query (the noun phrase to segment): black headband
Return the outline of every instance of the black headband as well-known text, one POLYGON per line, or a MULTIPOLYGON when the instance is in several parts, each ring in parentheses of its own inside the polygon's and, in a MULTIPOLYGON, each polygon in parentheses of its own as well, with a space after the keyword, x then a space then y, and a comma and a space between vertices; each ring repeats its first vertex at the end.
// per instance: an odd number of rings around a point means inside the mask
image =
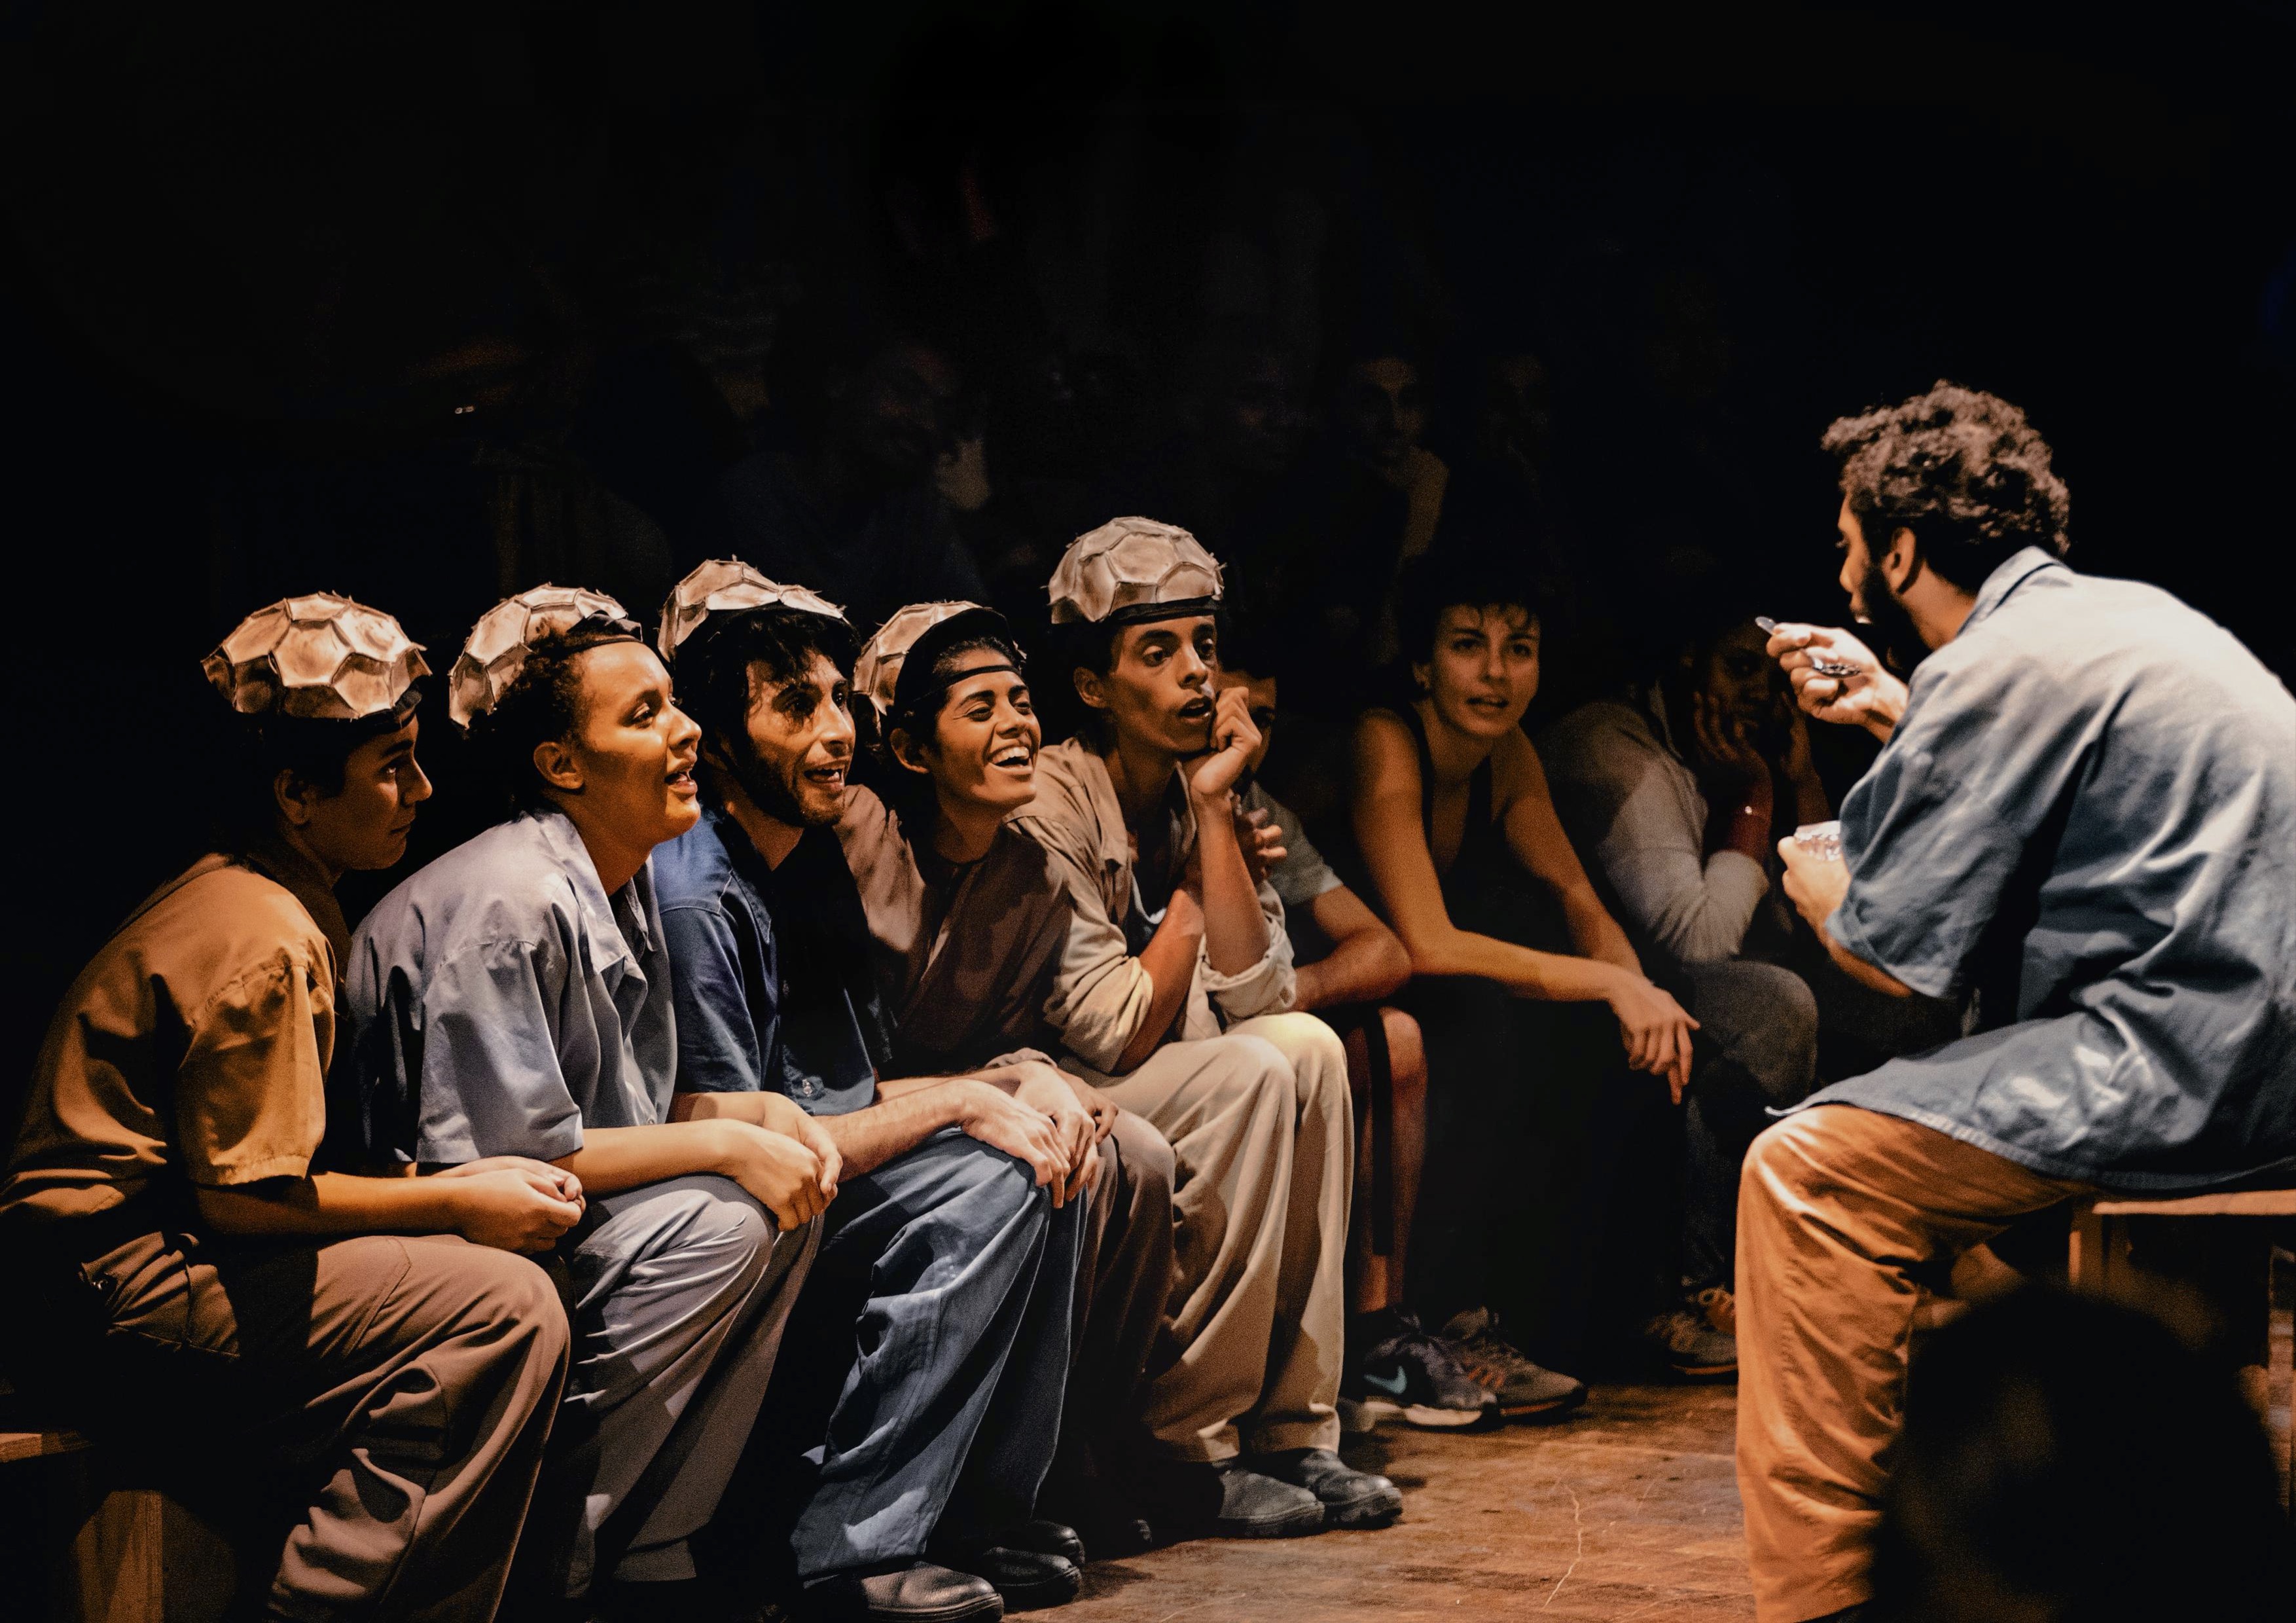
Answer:
POLYGON ((1218 597, 1205 597, 1165 602, 1132 604, 1113 611, 1097 624, 1112 627, 1211 614, 1218 612, 1221 600, 1218 597))

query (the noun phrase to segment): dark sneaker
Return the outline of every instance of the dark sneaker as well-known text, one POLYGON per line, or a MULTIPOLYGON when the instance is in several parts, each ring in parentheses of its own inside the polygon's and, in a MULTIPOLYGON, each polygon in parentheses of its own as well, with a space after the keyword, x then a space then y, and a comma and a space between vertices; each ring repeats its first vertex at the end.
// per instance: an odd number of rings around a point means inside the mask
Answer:
POLYGON ((1008 1612, 1057 1607, 1076 1599, 1082 1588, 1079 1567, 1063 1555, 997 1542, 975 1549, 938 1554, 939 1561, 956 1572, 972 1574, 990 1583, 1008 1612))
POLYGON ((1221 1490, 1219 1508, 1208 1530, 1215 1536, 1246 1538, 1282 1538, 1303 1536, 1322 1531, 1326 1522, 1325 1504, 1312 1491, 1248 1467, 1236 1460, 1216 1467, 1221 1490))
POLYGON ((1705 1288, 1693 1293, 1689 1299, 1704 1316, 1710 1326, 1720 1334, 1735 1339, 1735 1312, 1734 1293, 1729 1288, 1717 1285, 1705 1288))
POLYGON ((1253 1465, 1278 1480, 1307 1490, 1320 1503, 1327 1526, 1344 1528, 1383 1528, 1397 1520, 1404 1505, 1400 1490, 1386 1477, 1352 1470, 1331 1450, 1311 1449, 1255 1456, 1253 1465))
POLYGON ((1587 1396, 1585 1384, 1575 1378, 1538 1366, 1503 1337, 1496 1314, 1487 1308, 1475 1308, 1457 1314, 1445 1325, 1441 1338, 1469 1377, 1496 1395, 1500 1415, 1511 1419, 1564 1412, 1582 1405, 1587 1396))
POLYGON ((1368 1431, 1382 1420, 1394 1418, 1422 1429, 1449 1429, 1499 1423, 1498 1397, 1471 1378, 1445 1343, 1426 1332, 1411 1313, 1392 1310, 1368 1316, 1358 1327, 1370 1344, 1351 1356, 1341 1398, 1343 1422, 1351 1431, 1368 1431))
POLYGON ((1644 1328, 1644 1339, 1677 1375, 1696 1379, 1726 1378, 1737 1373, 1736 1339, 1714 1329, 1702 1307, 1687 1304, 1668 1314, 1654 1318, 1644 1328))

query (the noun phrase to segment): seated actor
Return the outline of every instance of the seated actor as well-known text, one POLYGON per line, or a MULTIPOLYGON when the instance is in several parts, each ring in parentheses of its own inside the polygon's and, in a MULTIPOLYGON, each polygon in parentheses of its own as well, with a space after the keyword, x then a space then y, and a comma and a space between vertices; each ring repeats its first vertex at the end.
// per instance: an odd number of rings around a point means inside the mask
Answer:
POLYGON ((658 859, 662 920, 677 987, 678 1116, 697 1122, 772 1119, 792 1107, 806 1112, 842 1171, 818 1262, 792 1326, 760 1447, 816 1467, 789 1535, 796 1577, 816 1611, 869 1619, 993 1619, 1004 1605, 1055 1605, 1079 1592, 1081 1549, 1070 1528, 1029 1520, 1059 1430, 1081 1210, 1098 1170, 1095 1124, 1063 1078, 1045 1063, 879 1083, 885 1027, 872 974, 867 926, 832 828, 845 804, 855 736, 846 672, 854 638, 840 611, 804 589, 778 586, 740 563, 709 562, 681 581, 664 610, 659 638, 700 719, 707 813, 658 859))
MULTIPOLYGON (((2284 1182, 2296 1160, 2296 701, 2231 635, 2154 587, 2080 575, 2062 564, 2068 492, 2023 413, 1996 397, 1941 383, 1928 394, 1832 425, 1824 442, 1841 461, 1841 584, 1886 649, 1919 663, 1887 746, 1843 803, 1839 861, 1783 845, 1786 891, 1844 971, 1893 996, 1975 994, 1973 1034, 1827 1089, 1755 1141, 1745 1165, 1737 1252, 1743 1347, 1738 1453, 1759 1619, 1796 1623, 1864 1603, 1888 1457, 1901 1413, 1908 1327, 1924 1280, 2017 1218, 2089 1190, 2172 1194, 2267 1173, 2284 1182)), ((1808 657, 1833 637, 1792 626, 1773 638, 1812 714, 1847 708, 1874 675, 1824 676, 1808 657)))
POLYGON ((1452 1429, 1561 1407, 1583 1399, 1582 1385, 1541 1372, 1546 1389, 1498 1394, 1479 1384, 1447 1344, 1428 1333, 1403 1303, 1405 1268, 1423 1154, 1426 1070, 1418 1023, 1402 1009, 1383 1002, 1409 979, 1410 961, 1398 939, 1326 863, 1292 813, 1260 781, 1277 714, 1278 687, 1271 648, 1254 625, 1231 621, 1223 630, 1215 690, 1241 689, 1259 741, 1250 754, 1241 803, 1250 821, 1277 832, 1282 853, 1267 877, 1283 905, 1284 926, 1294 960, 1294 1009, 1316 1012, 1344 1036, 1357 1141, 1355 1206, 1349 1239, 1350 1310, 1341 1410, 1353 1426, 1391 1416, 1424 1429, 1452 1429))
POLYGON ((695 726, 673 704, 667 672, 611 597, 545 585, 499 604, 479 622, 450 676, 450 713, 516 809, 511 817, 423 868, 379 902, 356 934, 348 991, 369 1150, 426 1167, 452 1167, 502 1153, 545 1159, 580 1177, 594 1211, 565 1248, 576 1347, 521 1562, 521 1586, 581 1598, 614 1581, 608 1601, 639 1611, 671 1602, 695 1575, 688 1540, 709 1521, 758 1412, 779 1339, 834 1183, 833 1151, 795 1108, 759 1122, 670 1120, 675 1041, 669 967, 649 854, 699 818, 695 726))
POLYGON ((1166 1470, 1144 1475, 1144 1487, 1177 1532, 1194 1515, 1227 1536, 1289 1537, 1332 1526, 1382 1526, 1400 1513, 1401 1495, 1385 1478, 1350 1470, 1335 1454, 1344 1331, 1346 1239, 1353 1146, 1343 1046, 1328 1025, 1290 1009, 1294 982, 1280 902, 1249 869, 1234 792, 1257 739, 1242 693, 1213 694, 1219 566, 1186 531, 1145 519, 1122 518, 1072 542, 1050 583, 1056 650, 1093 729, 1038 756, 1037 797, 1016 822, 1047 851, 1070 900, 1071 919, 1045 1013, 1078 1074, 1162 1131, 1177 1156, 1180 1289, 1174 1311, 1175 1359, 1151 1380, 1144 1422, 1166 1470))
POLYGON ((311 1172, 322 1140, 346 933, 332 886, 348 869, 384 869, 399 860, 429 784, 414 758, 421 653, 390 617, 335 596, 285 599, 248 618, 205 663, 209 679, 236 714, 222 845, 145 901, 83 971, 50 1027, 0 1194, 0 1356, 22 1390, 62 1403, 71 1424, 193 1461, 206 1483, 245 1458, 304 1507, 267 1575, 267 1616, 312 1620, 350 1615, 488 1619, 500 1598, 566 1369, 566 1321, 545 1273, 512 1253, 545 1251, 583 1215, 580 1179, 539 1162, 502 1157, 423 1180, 311 1172))
MULTIPOLYGON (((1017 644, 1000 614, 972 604, 914 605, 897 613, 863 649, 855 673, 873 713, 890 807, 865 787, 849 787, 838 834, 866 914, 879 990, 892 1026, 893 1075, 939 1075, 1049 1058, 1035 1044, 1054 1042, 1042 1015, 1069 927, 1069 898, 1045 851, 1006 820, 1032 800, 1042 734, 1017 644)), ((1081 1249, 1069 1382, 1059 1446, 1046 1495, 1102 1555, 1128 1553, 1152 1536, 1125 1486, 1125 1466, 1137 1447, 1144 1372, 1162 1326, 1176 1269, 1173 1217, 1174 1152, 1156 1129, 1081 1079, 1054 1069, 1095 1119, 1100 1162, 1081 1249)))
MULTIPOLYGON (((1446 1336, 1486 1345, 1485 1363, 1520 1359, 1491 1318, 1502 1306, 1555 1362, 1582 1356, 1596 1294, 1599 1247, 1620 1201, 1616 1188, 1629 1118, 1628 1069, 1664 1078, 1677 1100, 1688 1077, 1694 1019, 1647 976, 1626 935, 1602 904, 1556 819, 1539 759, 1520 725, 1538 683, 1538 593, 1503 554, 1440 549, 1406 569, 1398 600, 1412 692, 1361 717, 1356 730, 1351 831, 1370 899, 1406 943, 1416 978, 1406 997, 1426 1034, 1431 1082, 1426 1182, 1417 1227, 1413 1292, 1431 1318, 1450 1314, 1446 1336)), ((1726 1337, 1678 1320, 1662 1349, 1685 1373, 1727 1372, 1734 1356, 1726 1337)))
MULTIPOLYGON (((1542 735, 1538 746, 1562 823, 1592 869, 1596 887, 1656 979, 1669 988, 1701 1022, 1684 1114, 1679 1294, 1665 1309, 1699 1332, 1734 1332, 1732 1290, 1737 1181, 1746 1146, 1768 1122, 1764 1109, 1799 1102, 1816 1083, 1819 1010, 1811 988, 1788 963, 1795 943, 1770 885, 1775 838, 1833 814, 1812 762, 1807 728, 1764 650, 1765 635, 1749 618, 1726 608, 1691 618, 1660 668, 1621 696, 1580 705, 1542 735)), ((1680 1331, 1660 1326, 1660 1339, 1671 1346, 1680 1331)))

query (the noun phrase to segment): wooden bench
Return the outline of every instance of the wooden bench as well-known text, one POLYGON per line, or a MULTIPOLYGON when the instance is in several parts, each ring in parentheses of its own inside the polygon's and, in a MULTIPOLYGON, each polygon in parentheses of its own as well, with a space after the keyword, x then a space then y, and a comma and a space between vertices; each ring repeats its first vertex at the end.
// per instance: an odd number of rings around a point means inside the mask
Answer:
POLYGON ((66 1623, 211 1623, 224 1615, 233 1595, 238 1564, 228 1539, 209 1521, 158 1487, 122 1479, 115 1454, 72 1429, 0 1429, 0 1512, 6 1523, 0 1542, 9 1552, 0 1564, 0 1584, 6 1585, 10 1615, 66 1623))
MULTIPOLYGON (((2131 1219, 2202 1219, 2249 1221, 2296 1218, 2296 1189, 2269 1189, 2205 1193, 2179 1197, 2090 1197, 2075 1203, 2069 1240, 2068 1281, 2074 1290, 2142 1303, 2148 1293, 2144 1273, 2132 1265, 2129 1228, 2131 1219)), ((2244 1390, 2261 1417, 2269 1418, 2268 1371, 2251 1366, 2241 1371, 2244 1390)), ((2296 1518, 2296 1447, 2292 1447, 2286 1491, 2291 1516, 2296 1518)))

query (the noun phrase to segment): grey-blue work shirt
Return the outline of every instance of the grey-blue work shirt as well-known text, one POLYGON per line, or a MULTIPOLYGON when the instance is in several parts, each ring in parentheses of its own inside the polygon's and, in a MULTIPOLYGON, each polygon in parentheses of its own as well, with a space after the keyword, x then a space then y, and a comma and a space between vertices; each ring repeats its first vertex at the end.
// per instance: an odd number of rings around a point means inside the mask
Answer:
POLYGON ((2296 1158, 2296 701, 2233 636, 2161 589, 2078 573, 2038 548, 2024 548, 1988 576, 1960 634, 1921 663, 1895 736, 1842 803, 1842 848, 1852 882, 1827 928, 1841 945, 1924 995, 1978 995, 1975 1034, 1820 1092, 1808 1104, 1850 1103, 1921 1123, 2049 1175, 2133 1191, 2192 1189, 2272 1171, 2296 1158))
POLYGON ((734 820, 714 808, 693 829, 655 853, 664 941, 676 966, 679 1013, 678 1087, 690 1092, 777 1091, 816 1116, 849 1113, 876 1103, 879 1062, 891 1042, 873 976, 871 940, 860 900, 833 830, 808 829, 777 868, 769 868, 734 820))
POLYGON ((422 869, 381 902, 355 933, 347 987, 357 1083, 369 1153, 448 1166, 504 1153, 555 1160, 582 1148, 584 1129, 652 1125, 668 1119, 677 1052, 669 968, 650 863, 610 898, 572 822, 556 812, 521 815, 487 830, 422 869))

